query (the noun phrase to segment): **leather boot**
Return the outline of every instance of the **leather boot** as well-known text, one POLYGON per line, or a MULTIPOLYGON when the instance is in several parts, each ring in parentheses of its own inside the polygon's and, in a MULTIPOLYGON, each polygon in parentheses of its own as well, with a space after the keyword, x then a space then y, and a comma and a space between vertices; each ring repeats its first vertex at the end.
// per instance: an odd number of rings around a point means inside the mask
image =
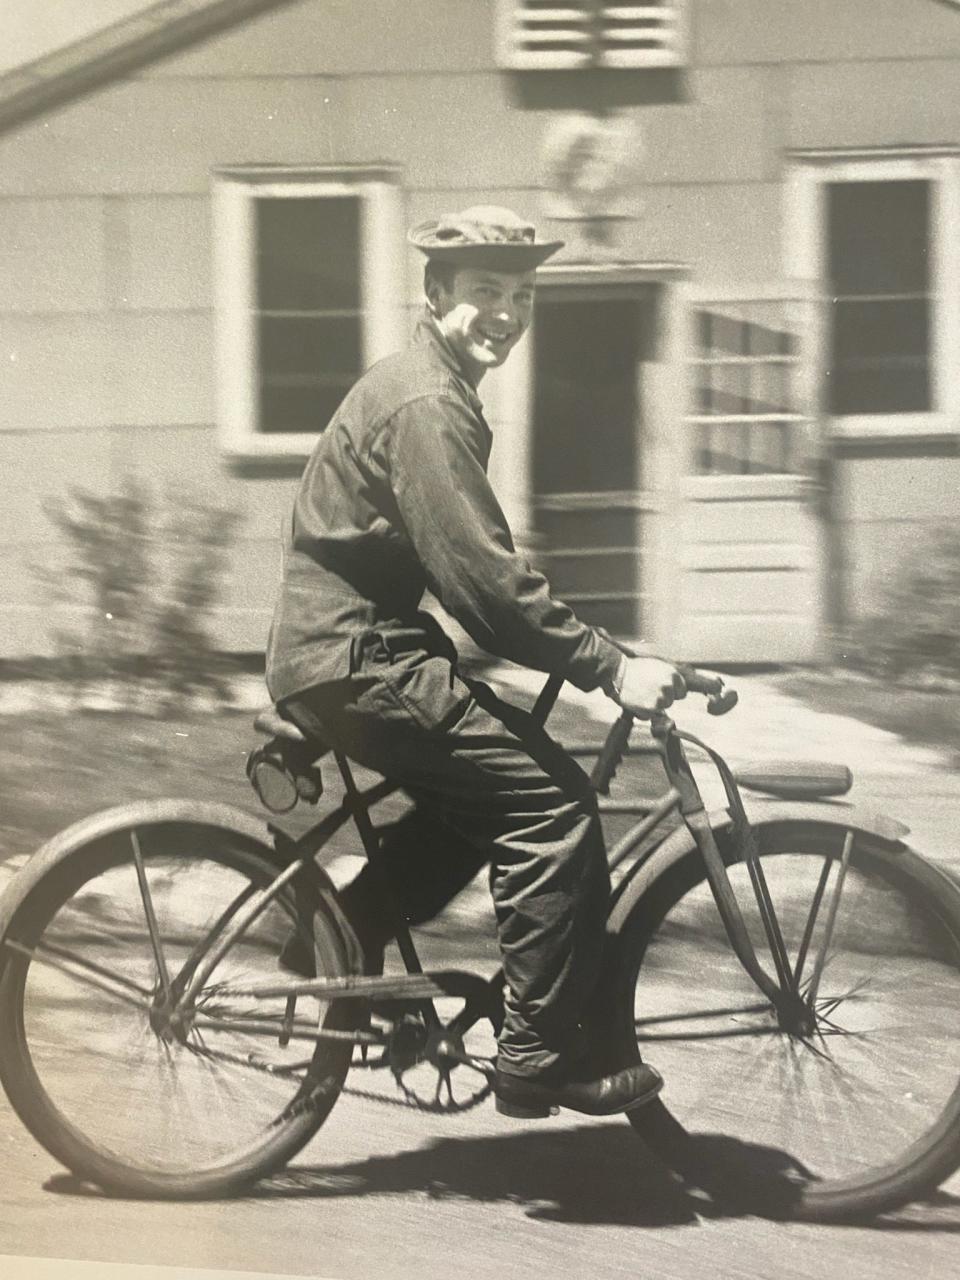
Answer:
POLYGON ((516 1118, 544 1118, 561 1107, 584 1114, 600 1116, 621 1113, 644 1105, 654 1099, 663 1087, 663 1079, 653 1067, 643 1062, 606 1075, 581 1072, 566 1078, 560 1073, 552 1073, 549 1077, 513 1074, 498 1066, 495 1080, 496 1108, 499 1113, 516 1118))

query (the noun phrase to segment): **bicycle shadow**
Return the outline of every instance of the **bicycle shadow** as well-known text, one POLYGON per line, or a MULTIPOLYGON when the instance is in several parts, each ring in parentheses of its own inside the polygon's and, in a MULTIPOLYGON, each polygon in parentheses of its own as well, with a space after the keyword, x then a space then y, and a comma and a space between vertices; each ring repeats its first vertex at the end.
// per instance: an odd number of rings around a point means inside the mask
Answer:
MULTIPOLYGON (((294 1165, 253 1188, 241 1198, 257 1200, 369 1198, 380 1195, 424 1195, 432 1199, 515 1204, 531 1219, 556 1223, 647 1228, 692 1225, 703 1219, 732 1219, 753 1216, 776 1220, 789 1220, 797 1191, 798 1163, 784 1151, 715 1134, 689 1135, 686 1157, 697 1170, 697 1188, 687 1186, 631 1130, 610 1125, 585 1125, 548 1133, 439 1138, 420 1148, 339 1165, 294 1165)), ((844 1224, 860 1229, 960 1233, 960 1197, 937 1191, 925 1204, 891 1215, 844 1224), (930 1207, 949 1214, 930 1218, 930 1207)), ((105 1196, 70 1175, 57 1175, 44 1188, 58 1194, 105 1196)))

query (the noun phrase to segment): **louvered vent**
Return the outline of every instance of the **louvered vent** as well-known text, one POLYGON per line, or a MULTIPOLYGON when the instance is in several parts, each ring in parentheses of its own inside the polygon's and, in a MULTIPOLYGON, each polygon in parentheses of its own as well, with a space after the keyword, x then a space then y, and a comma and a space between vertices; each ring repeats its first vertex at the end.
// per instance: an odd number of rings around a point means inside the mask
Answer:
POLYGON ((680 65, 683 59, 682 19, 683 2, 647 5, 602 3, 580 0, 564 4, 562 0, 499 0, 499 63, 508 68, 524 70, 596 67, 631 68, 680 65))

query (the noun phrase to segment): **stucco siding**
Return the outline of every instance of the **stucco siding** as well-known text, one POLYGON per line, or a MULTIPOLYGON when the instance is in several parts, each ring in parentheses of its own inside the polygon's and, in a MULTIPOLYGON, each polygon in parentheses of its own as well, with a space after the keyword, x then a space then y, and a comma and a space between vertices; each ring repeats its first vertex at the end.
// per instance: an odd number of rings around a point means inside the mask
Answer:
MULTIPOLYGON (((245 163, 336 164, 385 160, 403 166, 406 183, 414 188, 478 186, 489 190, 540 182, 541 144, 554 115, 548 110, 520 110, 512 104, 504 76, 491 71, 457 76, 359 76, 347 79, 196 80, 186 90, 175 81, 136 81, 117 85, 55 114, 56 128, 30 127, 0 139, 0 194, 37 196, 205 193, 216 166, 245 163)), ((780 108, 783 98, 782 68, 712 69, 690 75, 689 101, 633 109, 643 133, 643 179, 652 183, 770 180, 779 173, 780 108)))
POLYGON ((694 59, 701 64, 739 64, 753 62, 848 62, 890 57, 911 59, 960 56, 960 24, 956 13, 938 0, 801 0, 693 0, 694 59))
POLYGON ((346 75, 374 72, 461 72, 494 67, 493 0, 359 0, 304 0, 299 4, 262 17, 184 54, 160 61, 143 74, 153 77, 226 78, 253 74, 267 76, 331 74, 346 75))
MULTIPOLYGON (((787 145, 799 148, 856 146, 877 146, 892 143, 917 144, 960 141, 960 54, 953 57, 925 62, 921 68, 908 60, 850 64, 840 67, 831 64, 790 67, 789 72, 789 127, 787 145)), ((954 16, 960 28, 960 11, 954 16)))
POLYGON ((0 432, 103 426, 213 423, 213 323, 211 313, 169 312, 120 314, 103 312, 86 314, 0 315, 0 349, 6 361, 0 402, 0 432))
POLYGON ((0 199, 0 312, 73 311, 97 310, 105 305, 106 251, 102 198, 77 198, 0 199))
POLYGON ((0 191, 9 194, 205 194, 209 189, 211 168, 232 162, 328 163, 344 157, 343 133, 349 130, 349 82, 296 79, 276 81, 196 81, 187 90, 176 82, 142 81, 120 83, 59 111, 44 124, 35 124, 0 139, 0 191))
POLYGON ((210 204, 208 195, 130 197, 122 201, 126 241, 125 261, 116 284, 119 295, 118 305, 124 309, 169 310, 210 308, 213 299, 212 268, 213 259, 210 204))
POLYGON ((902 457, 843 460, 838 466, 836 503, 839 522, 839 543, 844 549, 844 597, 849 616, 857 617, 874 608, 885 583, 889 582, 901 559, 920 545, 931 526, 943 523, 956 523, 960 490, 960 457, 902 457))

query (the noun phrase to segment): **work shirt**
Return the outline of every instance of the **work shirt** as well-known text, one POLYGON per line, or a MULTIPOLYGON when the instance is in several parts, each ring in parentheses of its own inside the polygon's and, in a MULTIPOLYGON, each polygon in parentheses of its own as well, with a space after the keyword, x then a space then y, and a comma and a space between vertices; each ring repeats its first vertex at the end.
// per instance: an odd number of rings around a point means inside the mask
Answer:
POLYGON ((267 650, 266 683, 275 701, 354 674, 364 642, 372 632, 390 655, 421 649, 434 653, 452 652, 436 622, 420 607, 427 588, 483 650, 525 666, 561 675, 583 691, 611 683, 621 662, 618 649, 551 596, 546 580, 519 554, 486 474, 492 439, 477 393, 463 372, 456 355, 432 319, 422 319, 408 348, 377 363, 352 387, 319 440, 303 474, 295 502, 280 591, 267 650))

